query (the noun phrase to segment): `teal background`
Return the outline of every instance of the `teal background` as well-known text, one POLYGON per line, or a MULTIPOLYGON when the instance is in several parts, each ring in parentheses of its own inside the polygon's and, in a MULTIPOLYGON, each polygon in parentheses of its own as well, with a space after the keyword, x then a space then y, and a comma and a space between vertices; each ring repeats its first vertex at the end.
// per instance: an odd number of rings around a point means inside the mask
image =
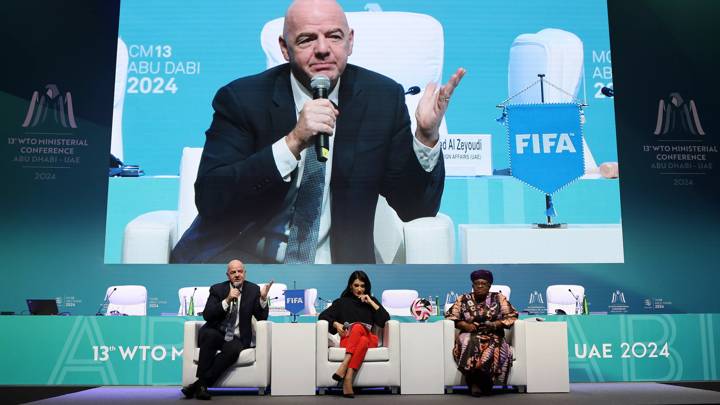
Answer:
MULTIPOLYGON (((0 328, 17 331, 14 337, 4 334, 0 338, 0 350, 5 366, 0 371, 0 382, 13 385, 177 385, 181 384, 183 327, 184 321, 195 318, 181 317, 0 317, 0 328), (142 359, 142 348, 136 349, 135 356, 123 358, 120 352, 120 345, 126 350, 135 346, 146 346, 146 360, 142 359), (94 357, 93 346, 108 346, 108 361, 102 361, 98 349, 98 358, 94 357), (54 331, 49 337, 36 334, 39 328, 49 328, 54 331), (22 365, 33 364, 32 368, 22 365)), ((720 334, 720 314, 689 314, 685 315, 634 315, 551 317, 548 321, 568 322, 568 345, 570 376, 570 382, 659 381, 696 380, 717 380, 720 372, 720 353, 717 349, 717 339, 720 334), (611 357, 583 356, 583 349, 575 346, 601 347, 609 343, 611 357), (651 358, 652 351, 643 351, 638 345, 633 355, 632 346, 641 344, 647 348, 651 342, 660 347, 651 358), (665 342, 668 348, 666 357, 660 354, 665 342), (631 348, 625 351, 623 344, 631 348)), ((288 322, 289 317, 272 317, 272 322, 288 322)), ((309 317, 301 317, 301 321, 307 321, 309 317)))
MULTIPOLYGON (((44 335, 47 341, 26 340, 55 347, 65 344, 74 322, 103 324, 137 334, 157 315, 178 311, 177 288, 188 285, 207 285, 224 279, 224 265, 105 265, 106 246, 118 246, 117 231, 105 241, 106 227, 122 225, 123 220, 108 219, 108 200, 133 200, 132 187, 154 187, 154 178, 108 180, 106 176, 111 121, 115 51, 120 7, 117 1, 79 1, 70 6, 50 1, 5 2, 0 5, 4 75, 0 75, 0 177, 4 188, 0 201, 0 311, 26 312, 25 298, 56 298, 61 310, 76 315, 95 314, 108 285, 143 284, 149 289, 149 318, 27 318, 58 332, 44 335), (74 92, 79 129, 74 135, 89 139, 79 166, 56 172, 56 181, 36 181, 33 172, 11 162, 15 152, 5 139, 17 136, 32 93, 49 82, 74 92)), ((666 319, 674 319, 678 335, 687 332, 701 340, 681 340, 684 359, 716 359, 720 301, 715 299, 720 278, 717 268, 720 221, 719 177, 714 169, 694 178, 693 186, 674 186, 674 176, 663 176, 650 169, 651 159, 641 148, 652 141, 658 102, 674 90, 696 101, 707 133, 702 143, 718 147, 718 82, 714 79, 720 67, 714 57, 712 39, 720 37, 720 26, 714 21, 720 6, 712 1, 615 1, 603 2, 564 3, 548 1, 548 19, 560 18, 559 5, 592 11, 592 17, 574 19, 563 28, 578 32, 609 20, 616 100, 597 100, 588 109, 588 140, 599 162, 614 157, 613 136, 596 147, 591 137, 591 123, 611 127, 613 103, 617 125, 617 156, 621 169, 620 181, 598 182, 609 190, 578 189, 576 195, 557 196, 556 202, 560 215, 566 215, 561 198, 569 199, 569 218, 580 218, 585 207, 603 220, 622 217, 625 258, 624 264, 528 265, 483 265, 495 273, 495 283, 512 285, 512 303, 519 309, 530 309, 529 295, 557 283, 585 284, 592 312, 610 312, 612 291, 621 290, 628 302, 624 311, 654 319, 646 323, 633 316, 608 316, 597 327, 582 324, 586 318, 575 318, 585 333, 577 339, 598 342, 633 321, 633 332, 644 339, 659 339, 666 319), (595 196, 612 193, 612 187, 620 191, 621 207, 595 196), (608 112, 603 120, 590 117, 604 108, 608 112)), ((128 163, 141 163, 151 174, 176 173, 179 145, 199 145, 209 120, 209 100, 217 87, 239 75, 260 70, 264 65, 257 46, 259 26, 234 22, 234 26, 248 34, 217 38, 222 21, 239 16, 263 21, 281 14, 284 5, 268 2, 254 9, 249 2, 227 3, 236 13, 226 12, 209 22, 199 17, 171 18, 177 5, 140 15, 148 22, 172 25, 179 31, 172 38, 197 39, 180 28, 201 24, 214 46, 251 46, 255 57, 231 51, 219 53, 223 63, 203 65, 202 72, 225 72, 196 85, 207 96, 184 100, 196 113, 178 114, 179 96, 197 84, 182 81, 178 97, 156 96, 172 108, 131 107, 133 97, 127 97, 126 114, 141 123, 138 110, 147 115, 143 125, 126 127, 128 163), (178 136, 177 149, 167 146, 167 172, 137 154, 144 144, 150 150, 155 136, 178 136), (180 120, 191 119, 178 134, 167 135, 156 122, 180 120)), ((494 104, 504 98, 494 94, 481 103, 474 92, 487 77, 503 83, 509 42, 517 32, 505 28, 524 15, 530 23, 521 32, 531 32, 551 24, 528 18, 539 11, 536 2, 512 2, 521 6, 512 17, 498 18, 499 3, 470 1, 457 3, 426 2, 382 3, 385 10, 410 9, 438 16, 446 30, 446 68, 464 65, 470 70, 448 116, 451 133, 497 131, 494 104), (501 32, 507 36, 496 47, 473 53, 501 32), (460 36, 472 38, 460 45, 460 36), (448 23, 450 14, 459 19, 448 23)), ((443 209, 460 211, 469 201, 481 208, 464 212, 469 221, 535 221, 535 196, 505 178, 453 179, 447 183, 454 196, 452 201, 443 201, 443 209)), ((375 295, 388 288, 414 288, 422 295, 444 296, 448 290, 469 291, 468 273, 479 266, 404 265, 400 266, 362 265, 372 278, 375 295)), ((317 287, 322 298, 337 297, 355 266, 248 266, 248 279, 258 282, 274 279, 300 288, 317 287)), ((688 360, 680 372, 669 373, 670 365, 638 374, 631 365, 615 367, 611 375, 631 379, 717 379, 716 365, 688 360)), ((157 180, 164 191, 135 198, 135 206, 110 208, 127 217, 173 203, 176 185, 157 180)), ((19 353, 5 353, 28 330, 19 326, 26 318, 3 316, 1 346, 4 358, 20 361, 19 353)), ((572 367, 573 381, 601 381, 595 366, 572 367)), ((583 37, 587 49, 608 47, 606 27, 597 34, 583 37)), ((179 328, 181 318, 163 317, 157 322, 179 328)), ((1 384, 16 381, 3 366, 1 384)), ((122 15, 130 5, 142 9, 144 2, 123 2, 122 15)), ((172 331, 162 345, 177 342, 172 331)), ((53 369, 48 367, 41 380, 49 381, 53 369)), ((497 84, 488 91, 498 93, 505 84, 497 84)), ((137 41, 127 31, 126 42, 137 41)), ((499 156, 495 168, 503 167, 499 156)), ((165 36, 151 39, 166 42, 165 36)))

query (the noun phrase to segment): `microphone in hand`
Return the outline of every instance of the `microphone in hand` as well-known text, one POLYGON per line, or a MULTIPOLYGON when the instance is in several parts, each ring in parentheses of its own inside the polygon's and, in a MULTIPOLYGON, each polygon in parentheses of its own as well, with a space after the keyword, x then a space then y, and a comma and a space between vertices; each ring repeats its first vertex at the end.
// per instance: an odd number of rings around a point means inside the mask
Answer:
MULTIPOLYGON (((313 95, 313 99, 327 99, 330 91, 331 83, 330 79, 324 75, 316 75, 311 80, 310 84, 313 95)), ((315 142, 315 150, 318 162, 326 162, 329 156, 329 140, 330 134, 320 132, 316 135, 315 142)))

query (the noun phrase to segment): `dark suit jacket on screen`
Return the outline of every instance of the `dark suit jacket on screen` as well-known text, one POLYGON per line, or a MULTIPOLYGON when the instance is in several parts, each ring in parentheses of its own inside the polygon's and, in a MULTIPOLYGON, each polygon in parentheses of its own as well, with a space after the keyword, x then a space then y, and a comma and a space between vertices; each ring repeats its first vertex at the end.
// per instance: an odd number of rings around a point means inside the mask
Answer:
MULTIPOLYGON (((261 236, 260 231, 279 211, 291 185, 280 176, 272 154, 272 144, 289 133, 296 124, 296 112, 290 81, 290 68, 286 63, 256 75, 235 80, 218 91, 213 102, 214 114, 212 123, 206 134, 206 140, 195 186, 195 200, 199 214, 173 250, 171 262, 182 263, 224 262, 236 255, 245 262, 254 258, 243 257, 241 252, 250 252, 261 236)), ((391 79, 360 67, 348 65, 342 76, 339 92, 339 116, 336 123, 330 186, 331 204, 330 246, 333 263, 374 263, 373 234, 374 218, 378 195, 383 195, 404 221, 437 214, 444 185, 444 164, 441 156, 434 170, 429 173, 422 169, 413 150, 413 136, 402 87, 391 79)))

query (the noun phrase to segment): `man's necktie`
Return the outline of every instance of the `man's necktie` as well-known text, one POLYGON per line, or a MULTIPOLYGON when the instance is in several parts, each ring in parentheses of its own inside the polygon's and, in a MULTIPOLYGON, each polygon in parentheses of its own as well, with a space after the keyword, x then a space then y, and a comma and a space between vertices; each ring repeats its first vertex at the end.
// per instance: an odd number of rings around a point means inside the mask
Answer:
POLYGON ((285 259, 285 263, 295 264, 306 263, 314 263, 317 247, 321 209, 325 179, 325 163, 318 162, 314 146, 306 149, 303 174, 298 191, 290 224, 290 231, 285 259))
POLYGON ((229 342, 233 340, 235 327, 235 322, 237 318, 237 301, 233 301, 230 305, 230 309, 224 321, 223 327, 225 332, 224 340, 229 342))

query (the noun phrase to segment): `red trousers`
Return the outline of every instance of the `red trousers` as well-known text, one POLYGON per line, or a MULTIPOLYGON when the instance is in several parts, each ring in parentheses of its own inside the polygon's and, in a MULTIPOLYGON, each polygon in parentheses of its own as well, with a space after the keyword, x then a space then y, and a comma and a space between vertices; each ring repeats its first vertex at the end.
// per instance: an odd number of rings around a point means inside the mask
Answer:
POLYGON ((370 332, 361 324, 353 324, 351 327, 350 333, 345 336, 342 336, 340 342, 340 347, 346 348, 346 353, 352 355, 349 363, 349 368, 356 370, 361 366, 367 352, 368 348, 374 348, 378 347, 378 337, 370 332))

